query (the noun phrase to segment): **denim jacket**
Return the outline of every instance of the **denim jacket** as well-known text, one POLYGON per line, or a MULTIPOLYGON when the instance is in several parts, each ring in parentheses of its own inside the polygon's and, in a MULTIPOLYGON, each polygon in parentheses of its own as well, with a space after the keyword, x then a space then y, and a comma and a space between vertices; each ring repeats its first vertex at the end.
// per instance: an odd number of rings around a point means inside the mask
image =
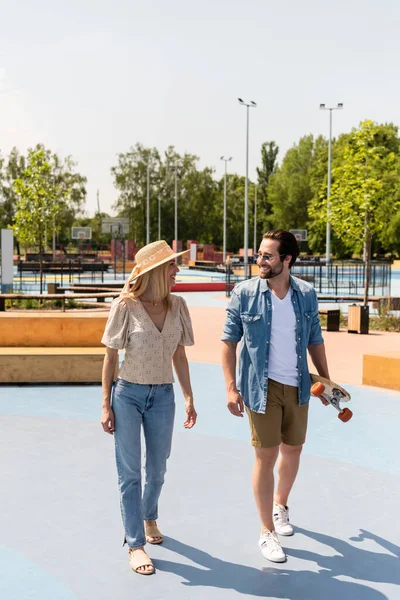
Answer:
MULTIPOLYGON (((221 339, 237 343, 242 340, 239 359, 238 380, 238 387, 246 406, 254 412, 265 413, 267 400, 268 384, 268 367, 272 312, 271 292, 265 279, 254 278, 238 284, 233 290, 221 339)), ((296 347, 299 384, 299 405, 309 402, 311 384, 307 361, 307 349, 310 344, 323 344, 318 311, 318 302, 316 292, 310 284, 300 279, 290 276, 290 281, 293 292, 292 299, 296 320, 296 347)))

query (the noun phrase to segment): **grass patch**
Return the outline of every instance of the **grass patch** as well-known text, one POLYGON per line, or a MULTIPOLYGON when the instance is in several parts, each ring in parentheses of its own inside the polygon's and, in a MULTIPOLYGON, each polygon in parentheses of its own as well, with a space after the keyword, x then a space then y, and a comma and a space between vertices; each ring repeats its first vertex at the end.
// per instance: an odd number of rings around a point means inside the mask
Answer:
MULTIPOLYGON (((347 328, 348 319, 347 316, 346 316, 341 313, 340 314, 340 328, 347 328)), ((319 316, 320 322, 322 327, 326 328, 327 324, 327 315, 321 315, 319 316)))
POLYGON ((370 318, 370 329, 383 331, 396 332, 400 332, 400 317, 394 316, 390 311, 387 304, 383 304, 383 306, 381 306, 380 313, 378 316, 370 318))
MULTIPOLYGON (((63 300, 61 299, 41 300, 28 297, 23 299, 10 299, 5 301, 6 310, 45 310, 43 311, 60 310, 63 308, 63 300)), ((76 309, 91 308, 72 299, 65 300, 65 309, 76 309)))

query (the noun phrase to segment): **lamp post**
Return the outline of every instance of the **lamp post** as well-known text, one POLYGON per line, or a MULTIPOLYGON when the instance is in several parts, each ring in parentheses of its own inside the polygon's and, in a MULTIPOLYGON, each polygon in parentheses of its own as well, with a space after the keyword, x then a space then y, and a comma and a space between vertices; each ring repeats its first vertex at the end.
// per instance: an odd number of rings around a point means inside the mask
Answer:
POLYGON ((248 275, 248 177, 249 155, 249 108, 254 108, 258 105, 253 101, 247 103, 240 98, 237 99, 241 105, 246 107, 247 118, 246 121, 246 166, 245 189, 245 200, 244 223, 244 272, 246 279, 248 275))
POLYGON ((158 240, 161 240, 161 195, 159 192, 158 199, 158 240))
MULTIPOLYGON (((178 177, 178 165, 176 164, 172 166, 171 165, 170 170, 174 172, 174 228, 175 252, 178 252, 178 185, 177 181, 178 177)), ((177 264, 177 257, 175 261, 177 264)))
POLYGON ((175 197, 174 216, 174 220, 175 242, 175 252, 178 252, 178 197, 177 176, 177 170, 175 167, 175 197))
POLYGON ((225 266, 226 260, 226 231, 227 209, 227 163, 232 160, 232 157, 226 158, 223 156, 221 156, 221 160, 223 160, 225 164, 224 179, 224 193, 223 216, 223 262, 225 266))
POLYGON ((147 160, 147 192, 146 215, 146 244, 150 244, 150 172, 152 156, 151 152, 151 150, 147 160))
POLYGON ((55 262, 56 258, 56 240, 55 221, 55 216, 53 216, 53 233, 52 242, 52 246, 53 262, 55 262))
POLYGON ((331 182, 332 160, 332 110, 339 110, 343 109, 343 103, 338 103, 337 106, 332 107, 328 107, 324 104, 320 104, 320 110, 329 110, 329 120, 330 124, 329 131, 328 159, 328 171, 327 194, 327 213, 326 236, 326 264, 328 265, 331 260, 331 237, 330 214, 330 202, 331 182))
POLYGON ((150 158, 147 163, 147 199, 146 220, 146 244, 150 244, 150 158))
POLYGON ((254 257, 257 253, 257 193, 258 187, 256 183, 254 193, 255 194, 254 199, 254 236, 253 253, 254 257))

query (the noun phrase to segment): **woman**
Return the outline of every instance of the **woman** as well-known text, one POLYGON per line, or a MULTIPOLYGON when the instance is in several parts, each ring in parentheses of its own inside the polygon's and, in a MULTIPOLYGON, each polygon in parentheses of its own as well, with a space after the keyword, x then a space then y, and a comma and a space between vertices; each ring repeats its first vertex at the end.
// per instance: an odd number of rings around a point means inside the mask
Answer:
POLYGON ((152 544, 162 543, 163 537, 157 526, 158 502, 166 470, 166 463, 170 453, 175 409, 172 364, 178 377, 185 400, 186 418, 184 425, 188 430, 195 425, 197 416, 195 411, 185 347, 194 344, 191 321, 185 301, 180 297, 169 294, 179 270, 175 263, 175 258, 184 252, 174 253, 165 241, 158 241, 143 247, 135 257, 136 264, 119 297, 113 302, 102 342, 107 347, 104 361, 102 381, 103 393, 103 409, 101 421, 104 431, 114 435, 122 517, 125 530, 125 541, 129 547, 129 560, 131 568, 139 574, 148 575, 155 573, 154 565, 144 549, 146 541, 152 544), (143 430, 146 445, 145 484, 142 497, 141 468, 141 426, 143 430), (125 356, 114 386, 113 379, 118 365, 118 349, 125 349, 125 356))

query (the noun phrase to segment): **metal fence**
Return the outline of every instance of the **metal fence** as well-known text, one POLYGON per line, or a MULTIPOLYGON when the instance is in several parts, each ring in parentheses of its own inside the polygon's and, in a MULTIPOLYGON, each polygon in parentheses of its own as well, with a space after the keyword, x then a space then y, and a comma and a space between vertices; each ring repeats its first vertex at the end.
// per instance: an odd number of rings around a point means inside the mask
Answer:
MULTIPOLYGON (((291 269, 291 274, 310 283, 316 290, 319 295, 332 296, 333 300, 342 296, 357 296, 362 295, 364 291, 366 270, 363 261, 336 261, 330 264, 303 262, 298 261, 291 269)), ((370 296, 391 296, 391 262, 374 261, 371 263, 369 293, 370 296)), ((246 279, 244 264, 232 265, 232 269, 226 273, 226 293, 229 298, 235 284, 246 279)), ((252 277, 256 270, 253 265, 249 264, 250 270, 248 278, 252 277), (253 267, 253 273, 251 273, 251 267, 253 267)))
MULTIPOLYGON (((126 263, 119 261, 116 266, 102 261, 95 263, 66 260, 60 261, 56 264, 47 263, 43 263, 43 288, 46 289, 49 283, 54 283, 62 286, 74 284, 82 282, 89 284, 103 283, 110 280, 120 280, 125 281, 127 276, 126 263)), ((40 270, 38 265, 33 262, 30 264, 18 261, 14 269, 13 293, 28 292, 35 292, 39 290, 40 274, 40 270)))

